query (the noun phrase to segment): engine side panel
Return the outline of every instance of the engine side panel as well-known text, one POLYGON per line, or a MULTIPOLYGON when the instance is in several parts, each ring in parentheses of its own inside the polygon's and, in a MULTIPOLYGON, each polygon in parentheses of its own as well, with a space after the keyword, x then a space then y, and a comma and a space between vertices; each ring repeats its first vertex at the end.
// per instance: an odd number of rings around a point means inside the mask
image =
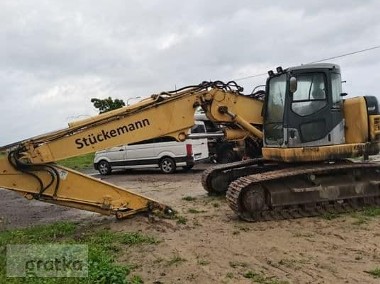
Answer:
POLYGON ((345 140, 347 144, 356 143, 364 143, 368 141, 368 118, 366 102, 364 97, 354 97, 356 98, 351 98, 344 101, 343 107, 345 123, 345 140))

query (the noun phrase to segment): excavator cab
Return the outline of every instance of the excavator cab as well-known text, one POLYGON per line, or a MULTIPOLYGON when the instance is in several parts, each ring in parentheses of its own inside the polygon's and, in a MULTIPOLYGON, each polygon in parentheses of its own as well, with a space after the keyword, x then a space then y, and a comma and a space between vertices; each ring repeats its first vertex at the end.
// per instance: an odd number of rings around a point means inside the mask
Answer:
POLYGON ((268 147, 281 148, 296 147, 319 146, 324 146, 345 143, 344 134, 344 124, 341 91, 341 84, 340 69, 338 65, 330 64, 314 64, 290 68, 285 70, 279 67, 276 74, 269 72, 269 77, 266 84, 267 94, 265 106, 264 129, 264 145, 268 147))
POLYGON ((342 87, 339 65, 325 63, 323 64, 312 64, 289 68, 284 70, 278 66, 277 72, 269 71, 269 75, 266 85, 266 96, 264 110, 263 141, 264 147, 262 151, 265 159, 283 162, 301 162, 332 161, 377 154, 379 150, 379 118, 378 103, 376 97, 367 96, 343 100, 342 87))

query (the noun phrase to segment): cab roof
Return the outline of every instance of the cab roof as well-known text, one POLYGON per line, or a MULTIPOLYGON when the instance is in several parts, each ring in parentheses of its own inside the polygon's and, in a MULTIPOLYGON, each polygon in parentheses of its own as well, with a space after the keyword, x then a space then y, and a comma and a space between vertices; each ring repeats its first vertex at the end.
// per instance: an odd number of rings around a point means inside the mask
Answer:
POLYGON ((340 66, 336 64, 328 63, 316 63, 312 64, 306 64, 298 66, 291 67, 286 70, 289 71, 302 70, 309 69, 337 69, 338 72, 340 72, 340 66))

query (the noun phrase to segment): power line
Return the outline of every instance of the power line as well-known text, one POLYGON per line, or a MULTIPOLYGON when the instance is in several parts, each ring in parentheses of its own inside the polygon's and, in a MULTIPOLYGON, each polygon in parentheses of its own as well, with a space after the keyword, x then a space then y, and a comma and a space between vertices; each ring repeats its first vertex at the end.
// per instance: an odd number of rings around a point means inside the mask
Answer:
POLYGON ((380 48, 380 45, 360 50, 344 54, 335 56, 333 57, 323 59, 316 61, 314 61, 307 64, 311 64, 325 61, 329 60, 343 57, 347 56, 364 52, 372 50, 379 48, 380 48))
POLYGON ((232 80, 235 81, 239 81, 248 79, 256 77, 258 77, 262 76, 267 75, 267 72, 259 74, 249 76, 236 79, 232 80))
MULTIPOLYGON (((306 64, 311 64, 321 62, 338 58, 340 58, 356 54, 365 52, 376 49, 380 48, 380 44, 376 46, 372 47, 356 51, 339 55, 327 58, 322 59, 308 63, 306 64)), ((267 75, 267 72, 263 73, 262 73, 244 77, 239 78, 232 80, 235 81, 240 81, 256 77, 267 75)))

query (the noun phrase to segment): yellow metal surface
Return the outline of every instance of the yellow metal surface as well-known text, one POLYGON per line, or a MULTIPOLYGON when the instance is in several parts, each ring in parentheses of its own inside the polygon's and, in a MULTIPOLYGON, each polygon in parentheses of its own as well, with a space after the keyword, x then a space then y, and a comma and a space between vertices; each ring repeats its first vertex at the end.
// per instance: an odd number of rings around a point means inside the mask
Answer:
MULTIPOLYGON (((20 193, 27 198, 33 198, 43 201, 76 208, 108 215, 114 215, 121 216, 133 214, 141 211, 145 211, 152 207, 160 207, 162 205, 153 200, 122 188, 82 174, 74 171, 70 169, 58 166, 54 166, 59 174, 59 185, 55 193, 55 182, 38 198, 37 198, 40 190, 40 185, 37 179, 25 173, 15 170, 5 157, 0 160, 0 187, 12 190, 20 193)), ((33 171, 46 186, 51 181, 51 177, 47 172, 41 171, 33 171)))
POLYGON ((95 151, 112 147, 136 142, 173 133, 186 132, 194 123, 194 114, 195 110, 192 106, 195 102, 197 98, 193 96, 180 98, 172 101, 166 102, 164 106, 159 107, 160 104, 154 105, 148 105, 137 111, 133 111, 125 110, 123 115, 119 114, 124 110, 119 111, 117 116, 110 120, 102 121, 97 123, 85 121, 90 124, 80 124, 82 128, 80 130, 74 129, 70 132, 71 128, 67 129, 68 134, 58 139, 46 142, 35 149, 30 149, 31 156, 30 159, 32 163, 46 163, 63 159, 69 157, 90 153, 95 151))
POLYGON ((371 155, 377 154, 379 151, 379 144, 375 143, 357 143, 353 144, 347 144, 328 146, 313 147, 295 148, 273 148, 265 147, 262 149, 263 157, 268 160, 271 160, 285 162, 301 162, 324 161, 334 160, 348 158, 352 158, 362 156, 366 154, 371 155))
POLYGON ((249 134, 245 131, 240 129, 234 129, 224 128, 223 131, 225 139, 226 139, 230 141, 237 140, 241 140, 247 137, 248 135, 249 134))
POLYGON ((231 93, 220 90, 212 90, 209 95, 213 98, 213 102, 209 111, 208 115, 210 119, 218 122, 231 122, 234 120, 232 118, 226 115, 219 112, 219 108, 226 106, 228 107, 228 111, 239 115, 243 119, 251 124, 258 125, 262 125, 263 123, 262 111, 263 105, 263 101, 253 99, 249 97, 231 93))
POLYGON ((249 135, 253 137, 262 139, 263 137, 263 132, 261 131, 257 128, 253 126, 247 121, 242 117, 240 115, 236 115, 234 118, 234 121, 241 127, 249 133, 249 135))
POLYGON ((370 115, 369 117, 370 137, 371 141, 380 141, 380 115, 370 115))
POLYGON ((368 118, 366 104, 364 97, 356 97, 354 98, 346 99, 343 106, 345 123, 345 141, 347 144, 356 143, 364 143, 368 141, 368 118))

